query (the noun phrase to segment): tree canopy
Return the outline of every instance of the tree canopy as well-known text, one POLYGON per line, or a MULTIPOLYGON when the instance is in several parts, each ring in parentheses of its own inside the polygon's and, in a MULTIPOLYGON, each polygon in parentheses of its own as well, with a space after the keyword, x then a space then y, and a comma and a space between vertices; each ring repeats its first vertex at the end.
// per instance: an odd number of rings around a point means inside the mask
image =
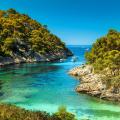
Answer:
POLYGON ((55 35, 50 32, 47 28, 47 25, 43 25, 29 17, 28 15, 18 13, 17 11, 13 9, 10 9, 6 11, 0 10, 0 56, 12 56, 15 52, 19 53, 21 49, 22 50, 27 51, 31 50, 31 51, 40 53, 41 54, 51 53, 55 53, 59 51, 66 50, 67 50, 64 43, 55 35))
POLYGON ((108 34, 105 36, 98 39, 97 40, 93 45, 91 51, 86 53, 85 56, 88 64, 91 64, 94 68, 94 72, 95 72, 99 73, 103 75, 102 79, 103 81, 107 86, 108 87, 113 87, 114 89, 114 91, 120 91, 120 60, 120 32, 118 32, 115 30, 109 30, 108 34))
POLYGON ((111 28, 106 36, 100 38, 94 43, 90 52, 87 52, 85 56, 88 63, 93 65, 96 70, 102 70, 106 68, 113 69, 111 70, 120 69, 120 32, 115 31, 117 30, 112 30, 111 28))

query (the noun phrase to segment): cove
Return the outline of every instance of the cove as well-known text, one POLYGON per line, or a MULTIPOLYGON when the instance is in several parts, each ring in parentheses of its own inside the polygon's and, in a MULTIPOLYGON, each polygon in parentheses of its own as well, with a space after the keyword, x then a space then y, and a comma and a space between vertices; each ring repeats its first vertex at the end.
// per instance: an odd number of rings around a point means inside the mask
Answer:
POLYGON ((23 108, 31 110, 41 110, 46 111, 51 113, 56 111, 58 107, 62 105, 66 106, 68 110, 75 113, 78 117, 79 118, 83 117, 84 118, 89 118, 92 120, 120 120, 120 105, 118 104, 113 103, 94 98, 87 95, 81 94, 75 92, 75 88, 79 83, 80 82, 66 73, 72 68, 81 64, 85 63, 84 54, 88 48, 89 50, 91 46, 68 46, 75 55, 79 57, 77 62, 71 62, 71 58, 68 58, 65 62, 39 63, 24 64, 16 65, 12 65, 1 68, 0 69, 0 102, 3 103, 9 103, 14 104, 23 108))

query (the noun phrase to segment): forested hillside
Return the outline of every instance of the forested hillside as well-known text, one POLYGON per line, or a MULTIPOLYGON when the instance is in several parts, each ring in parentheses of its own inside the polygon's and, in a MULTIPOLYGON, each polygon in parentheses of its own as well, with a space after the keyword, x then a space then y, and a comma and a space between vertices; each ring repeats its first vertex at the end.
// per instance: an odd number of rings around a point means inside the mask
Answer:
POLYGON ((104 74, 106 76, 102 79, 106 82, 107 82, 108 87, 113 86, 116 88, 119 88, 120 86, 120 32, 118 32, 114 30, 109 30, 108 34, 106 36, 102 37, 95 42, 92 47, 91 51, 86 53, 86 57, 87 63, 93 65, 94 69, 95 72, 104 74))
POLYGON ((111 69, 118 69, 120 66, 120 33, 114 30, 110 30, 107 35, 99 39, 93 44, 92 49, 91 51, 86 53, 86 58, 88 62, 89 63, 94 65, 95 69, 97 69, 101 70, 107 67, 111 69))
POLYGON ((33 59, 37 61, 40 61, 41 58, 45 60, 50 58, 50 60, 53 59, 57 59, 62 57, 66 57, 69 55, 71 55, 71 52, 66 48, 64 43, 56 36, 53 34, 48 30, 46 25, 42 25, 38 22, 32 19, 27 15, 18 13, 18 12, 13 9, 10 9, 6 11, 0 10, 0 57, 2 61, 3 57, 10 57, 15 59, 19 59, 19 61, 32 61, 33 59))

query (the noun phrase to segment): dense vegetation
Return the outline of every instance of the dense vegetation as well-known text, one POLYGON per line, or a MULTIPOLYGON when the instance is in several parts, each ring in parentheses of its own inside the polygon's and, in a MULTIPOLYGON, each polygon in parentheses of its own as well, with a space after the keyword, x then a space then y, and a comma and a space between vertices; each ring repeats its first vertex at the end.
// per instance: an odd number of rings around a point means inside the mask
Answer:
POLYGON ((109 30, 108 34, 106 36, 102 37, 95 42, 92 47, 91 51, 86 53, 86 56, 85 54, 88 64, 92 64, 94 68, 95 72, 104 73, 105 76, 106 74, 106 77, 104 77, 104 81, 105 80, 111 85, 115 85, 116 88, 120 87, 120 32, 118 32, 114 30, 109 30))
MULTIPOLYGON (((50 54, 55 54, 61 51, 66 51, 67 53, 68 49, 65 46, 65 45, 58 37, 53 34, 48 30, 46 25, 42 25, 36 21, 32 19, 27 15, 18 13, 14 9, 10 9, 6 11, 0 10, 0 56, 10 56, 12 57, 16 55, 26 57, 35 52, 36 52, 41 55, 50 54)), ((32 58, 32 55, 31 56, 32 58)))
POLYGON ((0 105, 0 120, 76 120, 75 116, 74 115, 74 114, 67 112, 65 108, 63 107, 61 107, 57 110, 59 111, 51 115, 45 112, 39 112, 41 111, 36 112, 25 110, 14 106, 8 105, 0 105))

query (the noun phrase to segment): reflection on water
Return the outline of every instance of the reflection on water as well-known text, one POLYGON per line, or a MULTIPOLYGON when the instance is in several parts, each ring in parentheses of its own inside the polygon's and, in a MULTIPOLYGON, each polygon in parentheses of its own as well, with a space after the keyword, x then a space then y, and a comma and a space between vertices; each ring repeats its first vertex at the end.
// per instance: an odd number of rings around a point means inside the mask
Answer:
POLYGON ((70 48, 74 53, 75 55, 79 56, 79 61, 75 63, 71 62, 71 58, 67 59, 66 61, 62 63, 58 62, 52 63, 42 63, 24 64, 12 66, 8 66, 0 69, 0 102, 11 103, 16 105, 27 109, 38 110, 42 110, 50 112, 54 112, 57 110, 58 106, 63 105, 67 106, 68 110, 73 112, 79 117, 88 117, 93 120, 119 120, 120 116, 120 105, 117 104, 117 105, 85 95, 76 93, 75 90, 76 85, 79 84, 79 81, 72 77, 67 74, 68 70, 85 62, 84 57, 84 53, 87 47, 85 46, 71 46, 70 48))

